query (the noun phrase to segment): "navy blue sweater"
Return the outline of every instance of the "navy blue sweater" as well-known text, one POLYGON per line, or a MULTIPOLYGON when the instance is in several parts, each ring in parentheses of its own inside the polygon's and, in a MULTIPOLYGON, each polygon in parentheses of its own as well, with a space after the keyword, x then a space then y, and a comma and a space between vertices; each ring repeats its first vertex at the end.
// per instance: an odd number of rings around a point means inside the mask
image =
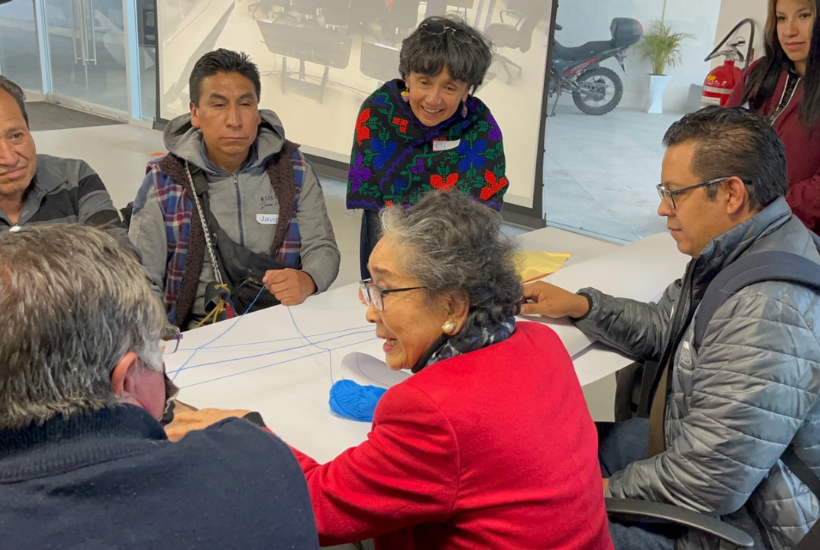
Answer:
POLYGON ((177 443, 169 443, 159 423, 140 407, 125 405, 67 419, 61 417, 18 431, 0 431, 0 545, 4 550, 61 548, 104 549, 318 549, 318 539, 310 499, 302 472, 290 449, 280 440, 243 419, 227 419, 202 431, 191 433, 177 443))

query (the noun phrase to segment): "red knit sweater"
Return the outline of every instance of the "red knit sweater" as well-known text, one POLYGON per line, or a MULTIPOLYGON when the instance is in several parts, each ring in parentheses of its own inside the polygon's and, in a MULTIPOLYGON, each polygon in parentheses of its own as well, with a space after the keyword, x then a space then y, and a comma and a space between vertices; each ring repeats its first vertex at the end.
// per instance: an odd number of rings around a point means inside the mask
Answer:
MULTIPOLYGON (((820 235, 820 127, 809 133, 799 119, 799 108, 803 95, 804 86, 802 79, 790 103, 775 123, 774 127, 784 144, 787 162, 789 188, 786 197, 793 212, 811 230, 820 235)), ((765 105, 760 114, 767 117, 778 105, 786 85, 787 74, 785 70, 781 75, 778 85, 770 101, 765 105)), ((740 106, 746 83, 747 70, 729 98, 727 106, 731 107, 740 106)))
POLYGON ((306 475, 322 546, 373 538, 378 549, 400 550, 473 549, 611 549, 597 451, 597 435, 571 361, 561 341, 551 329, 535 323, 519 322, 513 335, 503 343, 437 363, 387 391, 378 405, 368 440, 322 466, 294 449, 306 475))

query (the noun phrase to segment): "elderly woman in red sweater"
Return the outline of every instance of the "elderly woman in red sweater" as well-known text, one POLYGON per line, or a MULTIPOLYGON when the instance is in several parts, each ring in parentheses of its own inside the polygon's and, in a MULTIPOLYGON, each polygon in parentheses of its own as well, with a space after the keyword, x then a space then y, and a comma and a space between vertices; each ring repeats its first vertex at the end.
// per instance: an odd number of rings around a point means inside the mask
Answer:
POLYGON ((820 21, 818 15, 820 0, 769 0, 766 28, 766 56, 755 63, 746 72, 728 100, 728 107, 746 105, 767 118, 783 141, 787 158, 789 187, 786 197, 793 212, 810 229, 820 235, 820 21))
POLYGON ((368 440, 323 465, 295 450, 307 479, 322 546, 374 538, 378 549, 611 549, 597 452, 597 436, 569 355, 555 332, 543 325, 515 320, 522 292, 513 261, 514 248, 500 233, 501 215, 458 192, 431 192, 410 210, 394 206, 381 212, 384 234, 369 259, 373 280, 362 281, 368 320, 375 324, 376 335, 383 339, 387 365, 392 369, 411 369, 415 375, 388 390, 377 406, 368 440))

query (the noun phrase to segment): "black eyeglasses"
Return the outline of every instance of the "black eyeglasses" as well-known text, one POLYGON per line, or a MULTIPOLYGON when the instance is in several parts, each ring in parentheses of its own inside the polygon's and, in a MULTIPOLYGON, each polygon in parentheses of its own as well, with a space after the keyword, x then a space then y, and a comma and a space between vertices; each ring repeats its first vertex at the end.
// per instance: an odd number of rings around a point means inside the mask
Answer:
POLYGON ((361 280, 359 285, 366 303, 369 306, 372 302, 378 311, 384 311, 384 297, 389 294, 427 288, 422 286, 393 289, 382 289, 373 283, 372 279, 361 280))
POLYGON ((673 210, 676 210, 676 206, 674 198, 675 196, 694 189, 720 183, 729 179, 732 176, 723 177, 714 179, 693 185, 673 190, 666 189, 662 184, 658 184, 656 188, 661 199, 671 206, 673 210))
POLYGON ((182 337, 182 335, 179 328, 175 326, 167 326, 162 328, 160 335, 159 344, 160 349, 163 355, 167 355, 175 353, 177 350, 182 337))
MULTIPOLYGON (((174 326, 167 326, 162 328, 159 341, 159 346, 162 354, 167 355, 175 353, 183 336, 178 327, 174 326)), ((167 375, 164 362, 163 363, 163 372, 165 387, 165 393, 166 403, 176 398, 180 390, 172 380, 167 375)))

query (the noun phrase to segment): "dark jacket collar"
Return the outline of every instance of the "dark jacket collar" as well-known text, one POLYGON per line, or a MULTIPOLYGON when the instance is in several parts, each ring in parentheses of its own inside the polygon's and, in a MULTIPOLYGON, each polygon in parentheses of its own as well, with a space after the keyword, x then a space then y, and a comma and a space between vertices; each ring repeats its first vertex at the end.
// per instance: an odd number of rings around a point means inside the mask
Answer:
POLYGON ((0 430, 0 483, 9 483, 37 477, 43 477, 119 458, 148 452, 167 439, 159 422, 143 409, 133 405, 125 404, 74 415, 67 418, 61 415, 52 418, 41 424, 34 423, 20 430, 0 430))

